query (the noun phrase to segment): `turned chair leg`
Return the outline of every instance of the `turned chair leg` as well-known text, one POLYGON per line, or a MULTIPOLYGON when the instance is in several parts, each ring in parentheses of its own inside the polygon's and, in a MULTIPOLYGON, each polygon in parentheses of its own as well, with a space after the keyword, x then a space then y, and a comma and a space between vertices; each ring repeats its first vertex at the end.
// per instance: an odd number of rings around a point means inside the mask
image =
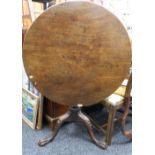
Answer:
POLYGON ((127 98, 125 102, 124 108, 124 112, 121 117, 120 121, 122 132, 123 135, 127 137, 127 138, 131 140, 132 138, 132 133, 131 132, 126 130, 125 127, 126 120, 129 112, 130 102, 131 104, 130 99, 131 98, 127 98))
POLYGON ((116 111, 115 109, 110 109, 108 119, 107 127, 106 134, 106 138, 105 136, 106 140, 105 140, 108 145, 111 145, 112 141, 112 136, 114 124, 115 115, 116 111))

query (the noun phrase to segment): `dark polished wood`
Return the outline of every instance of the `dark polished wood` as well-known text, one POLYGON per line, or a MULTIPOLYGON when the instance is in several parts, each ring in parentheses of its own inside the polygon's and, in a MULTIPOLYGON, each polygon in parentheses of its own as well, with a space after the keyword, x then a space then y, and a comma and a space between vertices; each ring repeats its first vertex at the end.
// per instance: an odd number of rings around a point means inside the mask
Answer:
POLYGON ((125 29, 117 18, 111 13, 102 7, 89 2, 67 2, 51 7, 46 11, 33 23, 25 37, 23 51, 23 59, 26 71, 31 78, 32 83, 37 87, 42 94, 51 100, 66 105, 73 106, 79 103, 85 105, 91 105, 102 100, 113 92, 120 85, 127 73, 131 62, 131 47, 129 38, 125 29))
POLYGON ((86 115, 82 113, 80 108, 77 105, 76 107, 72 107, 68 112, 61 116, 57 118, 57 122, 55 128, 53 132, 53 135, 50 136, 40 140, 38 143, 39 146, 43 146, 54 140, 54 139, 63 123, 67 122, 78 121, 83 122, 86 127, 87 127, 89 135, 91 139, 94 143, 95 144, 103 149, 106 149, 107 148, 107 144, 103 141, 101 141, 97 140, 93 131, 92 124, 90 120, 86 115))

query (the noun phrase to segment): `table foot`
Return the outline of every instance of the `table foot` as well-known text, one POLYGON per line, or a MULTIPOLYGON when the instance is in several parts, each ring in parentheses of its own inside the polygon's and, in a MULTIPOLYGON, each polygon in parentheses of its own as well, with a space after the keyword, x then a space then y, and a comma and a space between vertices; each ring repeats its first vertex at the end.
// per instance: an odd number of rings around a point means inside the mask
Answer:
POLYGON ((43 146, 49 143, 50 142, 52 142, 56 136, 60 128, 64 122, 68 122, 79 121, 84 123, 88 130, 89 135, 94 144, 95 144, 99 147, 103 149, 106 149, 107 147, 107 143, 106 145, 105 141, 98 141, 95 136, 94 134, 92 125, 93 125, 90 120, 86 115, 82 113, 80 108, 77 105, 76 107, 72 107, 68 112, 63 115, 59 117, 58 117, 55 128, 53 132, 53 135, 50 136, 43 139, 39 140, 38 144, 39 146, 43 146))
POLYGON ((93 130, 92 124, 89 118, 81 112, 78 114, 78 115, 82 123, 83 122, 87 128, 89 135, 94 144, 95 144, 99 147, 103 149, 106 149, 108 146, 105 141, 98 141, 95 136, 93 130))
POLYGON ((49 143, 50 142, 52 142, 56 136, 60 128, 65 121, 69 118, 70 114, 71 113, 67 113, 61 116, 57 119, 56 125, 53 132, 53 135, 51 135, 48 137, 44 138, 40 140, 39 140, 38 144, 39 146, 43 146, 49 143))

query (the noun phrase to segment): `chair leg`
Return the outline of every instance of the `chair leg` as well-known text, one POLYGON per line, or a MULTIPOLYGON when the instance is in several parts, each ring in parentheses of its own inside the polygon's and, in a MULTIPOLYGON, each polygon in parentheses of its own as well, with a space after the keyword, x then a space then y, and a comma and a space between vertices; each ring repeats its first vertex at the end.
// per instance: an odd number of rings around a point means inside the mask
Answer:
POLYGON ((131 140, 132 138, 132 132, 131 132, 127 130, 125 130, 125 125, 126 121, 129 111, 130 103, 131 105, 130 98, 127 98, 124 105, 124 112, 121 117, 120 121, 122 132, 123 135, 127 137, 127 138, 131 140))
POLYGON ((108 145, 111 145, 112 140, 112 136, 114 124, 114 120, 116 111, 115 109, 110 109, 109 113, 107 126, 106 135, 106 140, 105 140, 108 145))

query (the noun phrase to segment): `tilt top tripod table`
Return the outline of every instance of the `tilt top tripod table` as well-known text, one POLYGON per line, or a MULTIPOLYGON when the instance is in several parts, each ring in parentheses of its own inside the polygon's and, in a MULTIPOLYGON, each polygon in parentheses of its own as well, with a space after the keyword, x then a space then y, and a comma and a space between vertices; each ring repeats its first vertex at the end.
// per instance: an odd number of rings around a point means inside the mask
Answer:
POLYGON ((52 136, 39 141, 39 145, 43 146, 53 140, 62 124, 67 121, 82 121, 86 125, 91 139, 96 145, 104 149, 107 147, 106 142, 101 142, 96 139, 92 129, 92 123, 87 116, 83 114, 77 105, 80 104, 86 106, 94 104, 102 100, 114 92, 122 82, 128 72, 131 60, 131 47, 130 40, 126 31, 122 24, 114 15, 104 8, 91 2, 81 1, 70 1, 53 6, 48 9, 36 19, 30 28, 25 37, 23 49, 23 60, 26 71, 32 82, 39 90, 42 94, 51 100, 61 104, 70 106, 70 110, 66 113, 58 118, 56 127, 52 136))

